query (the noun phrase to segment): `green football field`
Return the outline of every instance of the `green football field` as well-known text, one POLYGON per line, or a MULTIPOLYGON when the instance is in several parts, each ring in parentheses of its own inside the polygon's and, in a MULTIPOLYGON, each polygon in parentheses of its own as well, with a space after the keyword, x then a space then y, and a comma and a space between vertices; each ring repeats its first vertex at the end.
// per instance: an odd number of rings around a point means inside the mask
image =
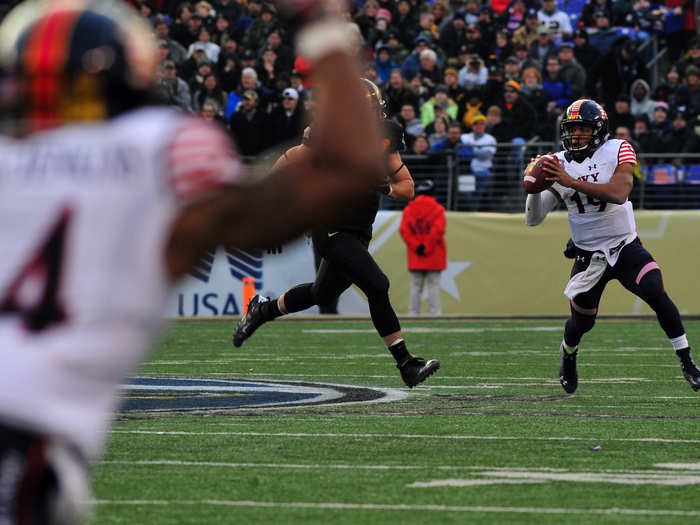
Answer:
MULTIPOLYGON (((414 355, 441 360, 442 370, 412 391, 404 387, 392 360, 368 321, 277 321, 264 326, 239 350, 230 345, 231 321, 184 321, 171 324, 153 356, 136 374, 139 378, 280 381, 286 385, 347 385, 346 392, 374 392, 380 400, 274 408, 249 408, 244 405, 255 396, 248 392, 202 391, 192 397, 203 406, 192 410, 178 408, 182 392, 156 389, 127 393, 127 400, 150 403, 168 410, 121 412, 110 432, 108 449, 94 476, 94 524, 326 523, 330 524, 565 523, 569 524, 612 523, 686 524, 700 522, 700 395, 692 391, 681 375, 676 357, 656 321, 600 321, 584 339, 579 354, 579 389, 575 395, 566 395, 558 382, 558 349, 564 321, 550 320, 494 321, 403 321, 408 348, 414 355), (216 403, 238 403, 243 408, 230 408, 216 403)), ((690 342, 700 340, 700 321, 685 322, 690 342)))

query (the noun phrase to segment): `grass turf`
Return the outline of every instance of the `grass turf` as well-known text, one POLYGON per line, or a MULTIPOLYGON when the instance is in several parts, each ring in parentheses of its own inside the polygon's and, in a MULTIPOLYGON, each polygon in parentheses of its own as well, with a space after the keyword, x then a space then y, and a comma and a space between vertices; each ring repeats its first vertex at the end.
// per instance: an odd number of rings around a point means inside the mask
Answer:
MULTIPOLYGON (((428 359, 441 359, 442 369, 403 399, 388 403, 315 406, 267 410, 255 409, 189 413, 130 413, 117 416, 106 454, 95 475, 95 524, 342 523, 588 523, 593 519, 603 523, 686 523, 700 520, 696 503, 700 476, 700 393, 694 393, 682 378, 675 355, 656 322, 602 321, 583 340, 579 357, 580 386, 575 396, 566 395, 557 380, 558 352, 563 323, 556 321, 424 321, 403 322, 410 352, 428 359), (671 469, 666 463, 684 464, 671 469)), ((240 350, 230 344, 232 322, 194 321, 172 323, 149 361, 138 371, 140 376, 304 381, 405 389, 392 360, 367 321, 284 321, 263 326, 240 350)), ((698 321, 685 323, 691 343, 700 329, 698 321)))

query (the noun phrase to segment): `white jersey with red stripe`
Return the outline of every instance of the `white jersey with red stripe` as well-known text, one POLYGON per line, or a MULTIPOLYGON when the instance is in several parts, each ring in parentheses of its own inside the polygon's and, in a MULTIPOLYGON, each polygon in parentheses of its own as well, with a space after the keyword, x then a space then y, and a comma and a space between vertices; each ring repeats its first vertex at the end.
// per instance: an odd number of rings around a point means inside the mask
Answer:
MULTIPOLYGON (((572 239, 579 248, 589 251, 603 251, 609 264, 615 266, 621 248, 637 236, 634 216, 631 202, 627 200, 621 205, 600 201, 592 197, 563 186, 555 182, 551 188, 566 203, 572 239)), ((566 171, 572 178, 596 184, 604 184, 610 181, 618 165, 625 163, 637 164, 636 156, 632 147, 626 140, 610 139, 603 143, 592 155, 580 163, 566 158, 566 152, 558 152, 556 155, 566 171)))
POLYGON ((165 248, 174 221, 183 205, 224 184, 236 183, 242 174, 240 162, 225 132, 199 118, 186 116, 165 107, 136 110, 106 122, 70 126, 37 134, 22 140, 0 139, 0 363, 0 421, 34 431, 58 435, 81 447, 88 456, 99 453, 104 437, 103 432, 117 404, 120 383, 145 356, 159 327, 170 284, 166 269, 165 248))

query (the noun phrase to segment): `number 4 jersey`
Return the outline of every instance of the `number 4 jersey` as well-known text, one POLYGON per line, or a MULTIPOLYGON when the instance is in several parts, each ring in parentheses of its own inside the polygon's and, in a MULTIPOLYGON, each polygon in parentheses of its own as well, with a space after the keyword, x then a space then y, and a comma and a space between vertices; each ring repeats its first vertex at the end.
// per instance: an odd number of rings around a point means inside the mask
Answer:
POLYGON ((225 132, 197 118, 185 116, 166 108, 150 108, 135 111, 106 122, 75 125, 36 134, 22 140, 0 139, 0 364, 0 422, 63 437, 81 448, 86 455, 94 455, 102 445, 103 432, 117 403, 120 382, 144 357, 161 322, 163 308, 170 289, 164 250, 174 221, 183 207, 223 184, 235 183, 241 175, 240 163, 225 132))
MULTIPOLYGON (((558 184, 554 183, 551 189, 567 205, 569 222, 572 238, 577 247, 587 251, 602 251, 611 266, 616 263, 621 248, 637 236, 632 204, 628 199, 621 205, 600 201, 594 198, 558 184)), ((626 140, 610 139, 581 163, 567 160, 565 151, 555 154, 571 178, 597 184, 604 184, 610 181, 618 165, 625 163, 637 164, 636 156, 632 147, 626 140)))

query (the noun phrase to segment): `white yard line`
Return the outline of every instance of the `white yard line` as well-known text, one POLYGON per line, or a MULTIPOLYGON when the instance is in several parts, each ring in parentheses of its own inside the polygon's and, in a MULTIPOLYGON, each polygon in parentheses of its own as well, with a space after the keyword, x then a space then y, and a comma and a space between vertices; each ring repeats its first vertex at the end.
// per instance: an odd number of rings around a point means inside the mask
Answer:
POLYGON ((258 501, 206 500, 107 500, 103 499, 92 502, 98 505, 165 505, 198 506, 207 505, 218 506, 269 508, 335 510, 425 511, 463 512, 474 513, 501 513, 514 514, 613 515, 648 516, 670 516, 693 517, 700 516, 700 511, 687 511, 668 509, 648 509, 614 508, 603 509, 587 508, 573 508, 486 506, 427 505, 354 503, 314 502, 280 502, 258 501))
POLYGON ((266 432, 210 432, 172 431, 140 430, 120 430, 114 429, 109 433, 116 434, 179 436, 235 436, 244 437, 323 438, 384 439, 420 439, 451 440, 464 441, 468 440, 499 441, 517 441, 521 440, 536 441, 575 441, 598 442, 625 442, 648 443, 680 443, 693 444, 700 443, 700 439, 681 439, 648 437, 650 438, 607 438, 563 436, 558 437, 552 436, 492 436, 458 435, 401 434, 353 433, 318 433, 266 432))

